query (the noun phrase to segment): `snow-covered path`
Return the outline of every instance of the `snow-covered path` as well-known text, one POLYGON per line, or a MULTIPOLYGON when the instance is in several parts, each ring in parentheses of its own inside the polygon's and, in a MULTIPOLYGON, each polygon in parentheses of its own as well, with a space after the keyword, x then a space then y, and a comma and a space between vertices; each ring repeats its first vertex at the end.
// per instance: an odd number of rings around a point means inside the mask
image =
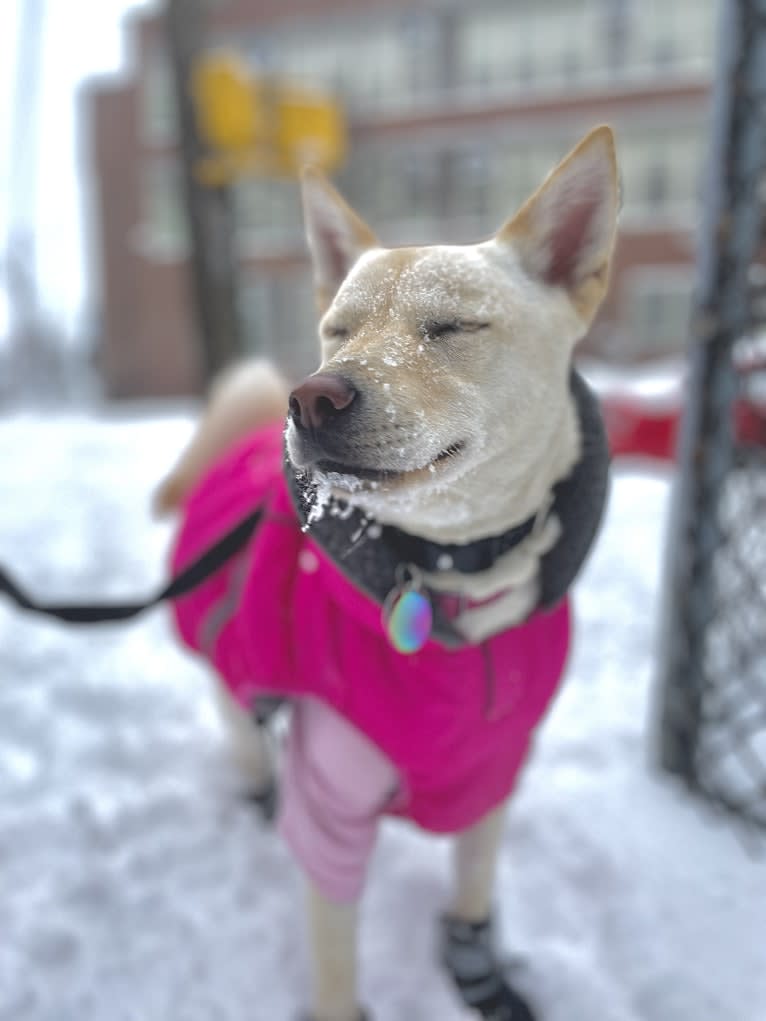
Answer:
MULTIPOLYGON (((302 882, 282 845, 245 804, 215 715, 207 675, 174 643, 164 610, 134 624, 82 631, 22 616, 0 600, 0 1021, 291 1021, 309 981, 302 931, 302 882)), ((503 938, 509 953, 523 955, 518 974, 545 1021, 766 1021, 766 862, 752 861, 732 833, 650 768, 647 735, 662 525, 668 486, 661 478, 622 474, 616 479, 607 526, 578 592, 579 634, 568 685, 541 733, 538 749, 508 816, 500 881, 503 938)), ((148 593, 161 579, 168 529, 149 521, 146 496, 189 432, 187 417, 14 419, 0 420, 0 556, 34 591, 60 597, 148 593)), ((392 822, 383 829, 365 902, 361 949, 363 993, 379 1021, 460 1021, 466 1017, 433 962, 434 919, 448 892, 448 844, 392 822)))

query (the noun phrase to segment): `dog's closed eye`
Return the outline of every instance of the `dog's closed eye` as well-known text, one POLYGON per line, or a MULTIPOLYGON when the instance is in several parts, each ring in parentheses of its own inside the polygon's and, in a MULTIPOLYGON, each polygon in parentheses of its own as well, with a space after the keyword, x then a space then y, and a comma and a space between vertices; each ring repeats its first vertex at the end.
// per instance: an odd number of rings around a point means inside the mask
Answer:
POLYGON ((349 330, 342 326, 333 324, 322 327, 322 334, 326 339, 340 341, 347 339, 349 335, 349 330))
POLYGON ((434 340, 460 334, 473 333, 489 328, 490 322, 455 318, 448 320, 425 320, 420 327, 420 332, 425 339, 434 340))

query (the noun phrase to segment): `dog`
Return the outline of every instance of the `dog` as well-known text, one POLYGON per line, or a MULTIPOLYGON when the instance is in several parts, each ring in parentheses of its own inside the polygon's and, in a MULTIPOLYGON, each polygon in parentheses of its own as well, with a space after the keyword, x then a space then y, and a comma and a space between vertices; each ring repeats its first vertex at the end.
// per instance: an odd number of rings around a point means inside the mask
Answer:
POLYGON ((263 515, 246 551, 174 608, 183 641, 213 662, 236 755, 264 801, 274 792, 274 763, 251 713, 264 695, 290 699, 293 715, 279 788, 280 827, 309 880, 308 914, 314 973, 310 1021, 357 1021, 368 1016, 357 1002, 355 963, 357 908, 377 822, 384 813, 405 816, 431 831, 456 834, 454 897, 441 920, 441 961, 466 1004, 493 1021, 532 1021, 534 1009, 507 980, 493 944, 492 888, 506 801, 531 747, 532 735, 559 687, 569 647, 569 589, 594 539, 606 497, 609 458, 597 403, 571 364, 575 345, 588 329, 607 291, 620 200, 613 132, 604 125, 590 132, 492 238, 475 245, 382 248, 368 227, 319 172, 308 170, 303 179, 304 212, 320 316, 321 365, 294 390, 262 362, 234 369, 217 384, 196 435, 156 494, 157 510, 182 514, 172 562, 179 569, 256 506, 263 515))

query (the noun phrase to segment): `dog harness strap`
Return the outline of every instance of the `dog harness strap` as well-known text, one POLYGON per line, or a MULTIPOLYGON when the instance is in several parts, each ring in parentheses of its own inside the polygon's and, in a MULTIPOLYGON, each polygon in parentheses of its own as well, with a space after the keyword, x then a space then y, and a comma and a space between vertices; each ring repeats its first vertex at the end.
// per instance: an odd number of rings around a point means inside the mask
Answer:
POLYGON ((62 604, 41 602, 32 598, 4 571, 0 568, 0 592, 6 595, 22 609, 75 624, 89 624, 130 619, 164 601, 176 599, 192 591, 240 552, 250 539, 263 515, 263 511, 259 508, 238 523, 184 569, 162 590, 147 600, 126 603, 82 604, 62 604))

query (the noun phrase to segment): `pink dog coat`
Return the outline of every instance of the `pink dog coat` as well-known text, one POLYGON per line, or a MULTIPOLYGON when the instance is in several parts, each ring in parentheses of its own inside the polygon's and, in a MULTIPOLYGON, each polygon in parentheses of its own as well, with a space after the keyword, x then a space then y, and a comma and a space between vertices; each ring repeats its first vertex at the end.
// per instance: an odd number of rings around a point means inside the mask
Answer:
MULTIPOLYGON (((177 572, 259 507, 263 511, 258 527, 243 552, 174 605, 178 630, 187 644, 208 658, 238 701, 248 710, 260 695, 290 698, 293 712, 286 768, 280 791, 281 827, 298 859, 328 897, 341 900, 357 897, 380 815, 399 814, 434 832, 459 832, 477 821, 508 797, 527 755, 534 730, 560 683, 570 641, 570 616, 566 595, 593 542, 605 505, 608 480, 608 448, 598 402, 574 370, 569 383, 580 421, 581 457, 569 475, 554 485, 552 509, 561 525, 561 538, 540 563, 540 608, 525 622, 476 645, 458 643, 454 649, 431 639, 414 655, 396 653, 383 627, 381 607, 393 566, 385 541, 350 550, 344 523, 327 517, 312 528, 314 538, 300 527, 307 511, 295 479, 284 476, 281 422, 246 438, 211 467, 188 497, 171 562, 177 572)), ((439 635, 449 644, 449 623, 441 619, 439 635)))
POLYGON ((174 606, 183 641, 206 656, 244 707, 263 694, 322 700, 366 736, 395 764, 402 786, 389 809, 435 832, 455 832, 472 824, 508 796, 528 749, 531 734, 556 690, 566 658, 569 639, 569 613, 566 602, 482 643, 448 651, 433 640, 411 656, 394 651, 381 624, 381 607, 354 587, 299 525, 283 475, 281 423, 250 436, 220 460, 198 484, 187 501, 172 563, 177 572, 256 506, 264 507, 264 517, 244 553, 174 606))

